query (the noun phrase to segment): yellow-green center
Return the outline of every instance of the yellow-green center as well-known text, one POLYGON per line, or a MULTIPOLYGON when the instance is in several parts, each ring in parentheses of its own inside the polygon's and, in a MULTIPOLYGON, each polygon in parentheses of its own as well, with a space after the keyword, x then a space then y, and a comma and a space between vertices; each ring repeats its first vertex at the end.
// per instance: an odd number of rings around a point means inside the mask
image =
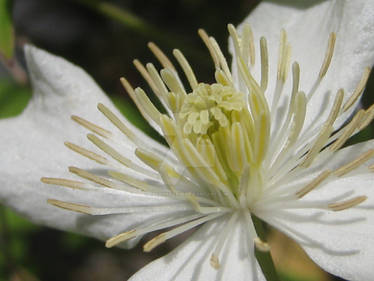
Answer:
POLYGON ((194 89, 193 92, 186 96, 179 115, 184 134, 188 135, 192 134, 199 135, 211 134, 221 127, 227 127, 231 121, 231 115, 233 111, 240 112, 243 108, 245 104, 244 99, 244 95, 233 88, 229 86, 225 86, 217 83, 209 85, 209 84, 200 83, 197 88, 194 89))

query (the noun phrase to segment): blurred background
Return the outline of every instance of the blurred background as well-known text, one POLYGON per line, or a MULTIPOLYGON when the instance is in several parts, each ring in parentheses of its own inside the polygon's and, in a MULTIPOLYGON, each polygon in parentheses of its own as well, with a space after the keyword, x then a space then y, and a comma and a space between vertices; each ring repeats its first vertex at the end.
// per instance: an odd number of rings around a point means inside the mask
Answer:
MULTIPOLYGON (((63 57, 85 69, 98 83, 112 99, 118 108, 136 125, 152 136, 157 136, 144 121, 119 83, 119 77, 124 76, 135 86, 145 84, 133 66, 132 59, 137 58, 144 62, 155 61, 147 47, 148 41, 154 41, 169 55, 174 47, 181 49, 189 60, 200 80, 208 82, 213 80, 214 68, 206 50, 197 34, 197 29, 201 27, 216 38, 226 53, 227 47, 227 23, 239 24, 260 1, 243 0, 233 1, 175 0, 116 0, 106 1, 84 0, 0 0, 0 118, 5 118, 19 114, 27 103, 31 95, 31 91, 25 68, 22 47, 26 43, 30 43, 63 57)), ((25 281, 44 280, 63 281, 107 281, 126 280, 136 271, 149 262, 167 253, 186 237, 179 237, 163 244, 152 252, 146 254, 142 252, 141 245, 133 250, 106 249, 103 242, 73 234, 34 225, 18 216, 4 206, 0 206, 0 280, 25 281)), ((272 254, 281 278, 288 281, 341 280, 322 271, 309 260, 300 248, 281 234, 269 228, 268 238, 272 247, 272 254)), ((373 83, 371 78, 363 103, 364 108, 373 103, 373 83)), ((350 142, 361 141, 373 137, 373 127, 369 127, 350 142)))

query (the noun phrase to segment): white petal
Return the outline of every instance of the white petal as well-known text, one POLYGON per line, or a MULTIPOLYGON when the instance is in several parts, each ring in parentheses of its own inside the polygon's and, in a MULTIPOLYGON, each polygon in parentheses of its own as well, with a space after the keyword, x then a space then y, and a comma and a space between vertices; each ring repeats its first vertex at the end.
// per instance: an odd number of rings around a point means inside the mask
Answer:
POLYGON ((217 270, 210 265, 210 258, 214 248, 214 244, 225 222, 225 219, 220 218, 215 221, 207 223, 203 226, 182 244, 167 255, 154 261, 142 269, 133 276, 129 281, 138 281, 155 280, 156 275, 158 280, 177 280, 181 281, 186 280, 194 280, 198 281, 213 280, 236 280, 240 281, 251 280, 265 280, 260 268, 255 260, 253 253, 248 253, 247 242, 252 243, 246 234, 243 223, 238 222, 230 234, 222 251, 221 267, 217 270), (253 272, 251 261, 255 263, 256 273, 253 272))
MULTIPOLYGON (((317 77, 322 64, 330 32, 334 31, 337 35, 335 50, 330 67, 324 80, 308 105, 306 122, 304 128, 319 119, 317 125, 325 120, 328 112, 320 114, 321 108, 332 102, 338 89, 344 88, 346 92, 345 100, 353 92, 363 73, 365 67, 371 67, 374 62, 374 2, 369 0, 347 1, 330 0, 314 2, 310 1, 264 1, 245 19, 244 23, 250 23, 253 30, 257 51, 260 36, 264 36, 268 41, 270 71, 269 80, 269 87, 266 94, 270 103, 275 88, 280 31, 283 27, 287 32, 289 41, 291 45, 291 63, 295 61, 299 62, 301 71, 300 89, 308 93, 317 77)), ((291 92, 291 72, 284 89, 283 96, 289 96, 291 92)), ((259 51, 256 58, 256 65, 253 72, 256 77, 260 78, 259 51)), ((351 112, 349 110, 340 121, 341 125, 351 112)), ((235 70, 236 61, 234 61, 233 70, 235 70)))
MULTIPOLYGON (((304 203, 316 200, 320 201, 331 199, 346 192, 352 191, 351 197, 364 195, 369 198, 363 203, 356 207, 338 212, 307 209, 289 209, 287 214, 279 212, 270 213, 261 217, 276 227, 298 241, 312 259, 320 266, 331 273, 348 280, 372 280, 374 276, 374 269, 372 265, 374 258, 374 215, 374 174, 368 170, 366 163, 358 173, 352 173, 332 181, 309 193, 303 199, 304 203)), ((346 148, 338 152, 336 157, 331 159, 330 167, 337 167, 348 162, 374 146, 373 140, 346 148)), ((371 165, 374 160, 370 160, 371 165)))
MULTIPOLYGON (((0 139, 1 154, 0 185, 0 199, 2 203, 10 207, 35 222, 66 230, 70 230, 101 238, 106 238, 119 232, 139 221, 135 216, 127 216, 125 220, 120 216, 114 216, 92 217, 62 210, 47 204, 46 199, 51 198, 74 201, 76 197, 94 204, 99 203, 109 208, 117 200, 122 203, 123 207, 134 204, 160 204, 166 201, 162 198, 155 196, 141 196, 123 192, 117 192, 115 197, 110 190, 103 188, 103 192, 93 192, 72 191, 60 187, 48 186, 40 182, 40 177, 67 177, 66 172, 68 166, 74 165, 87 169, 101 169, 106 168, 70 151, 63 144, 67 140, 83 146, 87 143, 84 129, 70 119, 70 114, 77 114, 105 128, 113 129, 109 123, 96 109, 97 103, 101 102, 113 108, 112 104, 92 79, 83 70, 60 58, 28 45, 25 49, 27 63, 34 90, 33 97, 28 106, 21 116, 15 118, 0 120, 0 128, 2 133, 0 139)), ((160 146, 139 131, 135 132, 152 147, 160 146)), ((126 156, 132 157, 133 151, 124 152, 126 156)))

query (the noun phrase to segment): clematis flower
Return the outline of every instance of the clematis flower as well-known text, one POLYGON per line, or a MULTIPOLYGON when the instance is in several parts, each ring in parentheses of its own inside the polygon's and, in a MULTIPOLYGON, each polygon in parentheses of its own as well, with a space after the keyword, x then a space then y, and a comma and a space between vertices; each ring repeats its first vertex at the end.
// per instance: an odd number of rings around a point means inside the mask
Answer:
POLYGON ((374 108, 357 109, 374 60, 374 5, 372 1, 324 1, 316 3, 298 1, 292 4, 287 0, 288 5, 262 2, 237 30, 229 24, 230 39, 233 61, 231 70, 216 41, 202 30, 198 31, 211 55, 215 68, 213 83, 199 81, 187 60, 179 50, 172 52, 189 84, 183 85, 175 66, 155 44, 149 47, 164 68, 159 72, 153 64, 144 65, 135 59, 134 64, 167 111, 164 115, 155 107, 141 88, 134 89, 124 77, 121 81, 144 117, 165 139, 167 146, 154 141, 124 119, 89 76, 84 71, 62 59, 31 46, 25 48, 26 59, 34 89, 33 99, 20 117, 1 121, 2 134, 0 144, 8 149, 2 152, 3 167, 0 171, 1 200, 33 221, 62 229, 75 231, 106 240, 106 246, 132 246, 145 234, 160 230, 165 231, 144 244, 144 251, 150 251, 167 240, 195 227, 200 226, 187 240, 169 254, 153 262, 134 275, 133 280, 194 280, 265 280, 254 254, 255 248, 267 252, 271 247, 259 238, 251 217, 258 217, 298 242, 312 259, 325 270, 349 280, 371 280, 374 276, 372 261, 374 256, 373 219, 374 142, 370 141, 342 148, 349 138, 366 127, 374 117, 374 108), (66 166, 74 176, 70 178, 65 172, 66 166))

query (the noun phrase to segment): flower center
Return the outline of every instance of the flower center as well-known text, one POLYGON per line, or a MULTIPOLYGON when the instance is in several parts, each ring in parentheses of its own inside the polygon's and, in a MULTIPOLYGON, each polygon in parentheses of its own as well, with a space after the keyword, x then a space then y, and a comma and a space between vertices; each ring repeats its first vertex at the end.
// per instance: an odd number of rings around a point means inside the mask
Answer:
POLYGON ((206 135, 210 135, 221 127, 228 127, 232 120, 231 116, 241 111, 245 107, 244 94, 237 91, 232 87, 216 83, 210 85, 208 84, 201 83, 188 95, 187 95, 182 106, 179 115, 180 121, 182 124, 184 134, 188 135, 193 134, 201 136, 206 135))

